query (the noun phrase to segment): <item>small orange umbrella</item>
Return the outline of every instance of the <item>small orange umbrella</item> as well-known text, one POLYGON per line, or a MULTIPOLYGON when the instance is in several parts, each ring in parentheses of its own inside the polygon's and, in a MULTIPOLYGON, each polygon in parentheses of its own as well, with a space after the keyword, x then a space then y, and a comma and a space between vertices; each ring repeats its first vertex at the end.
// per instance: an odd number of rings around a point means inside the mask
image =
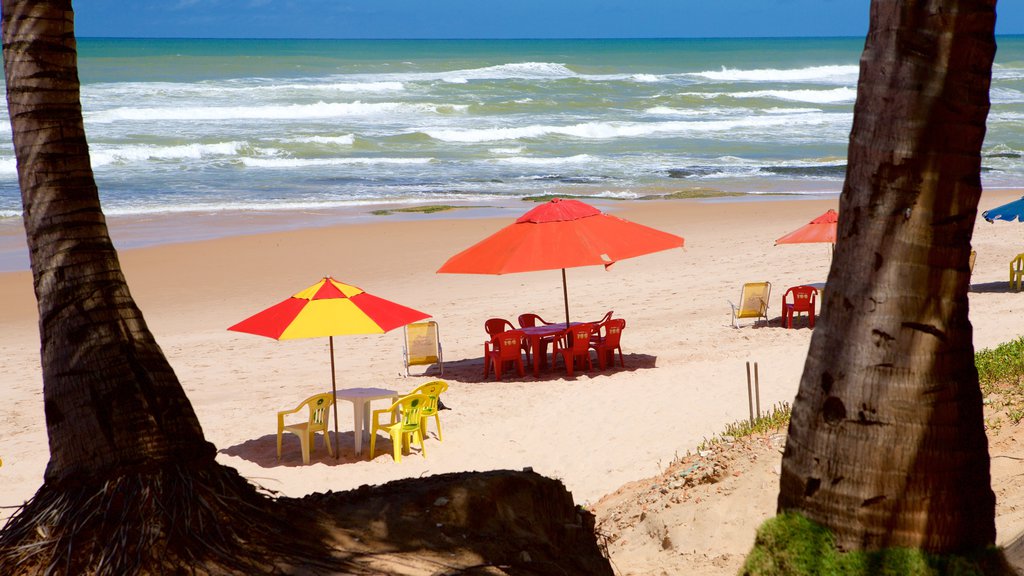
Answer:
POLYGON ((569 320, 568 300, 565 273, 566 268, 594 265, 610 266, 616 261, 684 246, 684 238, 603 213, 594 207, 577 200, 554 199, 530 210, 511 224, 465 250, 451 257, 437 272, 442 273, 495 274, 561 269, 567 324, 569 320))
POLYGON ((837 234, 838 213, 834 210, 829 208, 825 213, 798 229, 776 240, 775 244, 800 243, 818 243, 823 242, 835 245, 837 234))
MULTIPOLYGON (((228 330, 253 334, 281 340, 328 336, 330 351, 332 392, 336 392, 336 383, 333 336, 382 333, 430 317, 430 315, 369 294, 357 287, 339 282, 328 276, 319 282, 281 302, 254 315, 228 328, 228 330)), ((335 402, 334 413, 336 437, 338 433, 337 406, 335 402)))

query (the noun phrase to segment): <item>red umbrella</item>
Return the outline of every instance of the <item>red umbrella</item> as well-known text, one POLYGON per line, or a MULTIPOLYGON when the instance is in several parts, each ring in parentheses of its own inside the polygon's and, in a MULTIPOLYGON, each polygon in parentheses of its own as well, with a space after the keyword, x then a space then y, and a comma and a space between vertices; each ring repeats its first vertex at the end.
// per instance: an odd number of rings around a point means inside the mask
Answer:
MULTIPOLYGON (((357 287, 326 277, 317 283, 279 303, 264 310, 228 328, 230 330, 263 336, 279 340, 318 337, 329 337, 332 386, 332 392, 336 392, 333 335, 344 335, 383 333, 425 318, 430 315, 369 294, 357 287)), ((337 402, 334 411, 336 437, 338 433, 337 402)))
POLYGON ((498 274, 561 269, 567 324, 569 320, 568 300, 565 279, 565 268, 595 265, 611 266, 616 261, 683 246, 684 238, 603 213, 594 207, 577 200, 554 199, 530 210, 511 224, 449 259, 437 272, 444 273, 498 274))
POLYGON ((775 244, 800 243, 816 243, 823 242, 835 245, 837 234, 838 213, 834 210, 829 208, 825 213, 798 229, 776 240, 775 244))

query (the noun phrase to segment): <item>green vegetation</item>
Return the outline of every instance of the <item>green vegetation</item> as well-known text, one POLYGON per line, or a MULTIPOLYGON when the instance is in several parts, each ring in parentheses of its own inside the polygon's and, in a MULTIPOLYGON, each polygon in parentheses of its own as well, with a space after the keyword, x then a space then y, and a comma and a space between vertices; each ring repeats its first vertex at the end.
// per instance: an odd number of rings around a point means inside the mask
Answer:
POLYGON ((752 423, 749 419, 735 422, 727 425, 724 431, 710 440, 706 438, 697 447, 697 451, 704 451, 719 443, 732 441, 737 438, 742 438, 760 434, 765 434, 786 428, 788 425, 791 413, 791 406, 784 402, 772 407, 770 412, 755 419, 752 423))
POLYGON ((747 193, 737 192, 728 192, 711 188, 696 187, 663 194, 658 194, 646 195, 639 198, 641 200, 658 200, 681 199, 710 198, 715 197, 726 197, 747 196, 747 193))
POLYGON ((993 349, 983 349, 975 353, 975 360, 982 392, 985 398, 984 403, 997 413, 985 422, 991 428, 997 428, 1001 425, 1000 414, 1004 413, 1013 424, 1018 424, 1024 417, 1024 353, 1024 337, 1013 341, 1001 344, 993 349))
POLYGON ((387 209, 373 210, 371 214, 380 216, 385 215, 390 215, 394 213, 419 213, 428 214, 445 211, 468 208, 479 208, 475 206, 431 205, 418 206, 403 208, 387 209))
POLYGON ((948 555, 938 556, 915 549, 896 548, 873 551, 842 552, 836 549, 833 536, 829 530, 795 513, 783 513, 765 522, 758 530, 754 547, 748 556, 741 574, 748 576, 933 576, 945 575, 968 576, 974 575, 999 576, 1015 574, 999 549, 992 548, 973 556, 948 555))
MULTIPOLYGON (((650 194, 635 198, 639 200, 666 200, 746 196, 746 193, 738 192, 728 192, 711 188, 696 187, 671 191, 661 194, 650 194)), ((539 203, 547 202, 555 198, 589 200, 597 199, 610 201, 619 200, 633 200, 629 198, 605 197, 598 197, 586 195, 558 194, 546 194, 544 195, 530 196, 522 198, 523 201, 539 203)))

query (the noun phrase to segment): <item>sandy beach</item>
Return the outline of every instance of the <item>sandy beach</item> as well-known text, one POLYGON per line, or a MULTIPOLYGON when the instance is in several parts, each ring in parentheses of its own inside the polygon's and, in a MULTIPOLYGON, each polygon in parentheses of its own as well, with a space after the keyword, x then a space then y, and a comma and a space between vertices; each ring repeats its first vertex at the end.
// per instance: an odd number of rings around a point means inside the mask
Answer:
MULTIPOLYGON (((126 249, 120 255, 129 286, 194 405, 207 436, 219 449, 218 459, 267 489, 292 497, 450 471, 529 468, 564 482, 579 504, 592 505, 624 485, 658 473, 702 441, 748 415, 746 361, 758 362, 762 410, 794 399, 812 330, 780 328, 780 300, 787 287, 826 280, 830 259, 826 245, 773 246, 774 240, 838 204, 836 200, 785 196, 753 200, 606 202, 597 205, 622 217, 685 237, 687 247, 615 263, 609 271, 598 267, 567 270, 571 316, 575 320, 596 320, 609 310, 628 322, 622 339, 626 368, 578 373, 569 380, 563 371, 494 380, 483 378, 484 319, 533 312, 557 322, 563 313, 561 278, 557 271, 494 276, 434 274, 447 258, 507 224, 531 205, 479 214, 446 214, 367 218, 341 225, 301 226, 286 231, 126 249), (327 275, 432 315, 440 324, 449 390, 443 401, 453 409, 443 413, 444 441, 428 438, 426 458, 415 452, 398 463, 380 449, 372 460, 354 455, 352 406, 340 404, 340 459, 330 458, 319 441, 308 465, 302 465, 297 437, 286 436, 284 458, 276 460, 276 411, 290 409, 307 396, 331 389, 327 340, 278 341, 226 331, 228 326, 310 285, 327 275), (737 300, 742 282, 771 281, 770 326, 731 328, 728 300, 737 300)), ((1 520, 39 487, 48 456, 42 401, 35 305, 29 271, 0 273, 0 386, 5 401, 0 416, 1 520)), ((1006 288, 1007 262, 1024 248, 1024 229, 1018 223, 988 223, 978 217, 973 244, 978 253, 972 284, 971 313, 976 348, 992 347, 1024 333, 1014 318, 1023 296, 1006 288)), ((339 388, 377 386, 405 393, 436 375, 404 377, 401 330, 382 335, 335 338, 339 388)), ((753 532, 703 518, 718 545, 742 554, 752 543, 753 532)), ((777 487, 767 476, 760 481, 765 502, 736 502, 716 513, 725 515, 739 507, 770 515, 777 487)), ((980 211, 1020 197, 1021 191, 997 190, 984 192, 980 211)), ((1021 520, 1008 518, 998 524, 1000 541, 1022 531, 1021 520)), ((110 226, 116 243, 122 231, 115 219, 110 226)))

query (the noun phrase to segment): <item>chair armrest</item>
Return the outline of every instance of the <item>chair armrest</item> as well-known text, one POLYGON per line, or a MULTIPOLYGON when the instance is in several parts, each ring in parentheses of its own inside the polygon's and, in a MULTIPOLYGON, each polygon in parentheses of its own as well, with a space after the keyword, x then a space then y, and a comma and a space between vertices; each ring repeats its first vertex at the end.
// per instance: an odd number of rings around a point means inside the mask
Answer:
POLYGON ((302 403, 292 410, 280 411, 277 412, 279 422, 283 422, 283 418, 287 415, 296 413, 302 410, 306 405, 306 403, 302 403))
POLYGON ((379 428, 383 427, 379 419, 379 416, 386 413, 391 415, 391 419, 389 423, 393 423, 397 422, 396 415, 395 413, 397 409, 392 411, 392 406, 388 408, 373 410, 371 419, 372 427, 379 428))

